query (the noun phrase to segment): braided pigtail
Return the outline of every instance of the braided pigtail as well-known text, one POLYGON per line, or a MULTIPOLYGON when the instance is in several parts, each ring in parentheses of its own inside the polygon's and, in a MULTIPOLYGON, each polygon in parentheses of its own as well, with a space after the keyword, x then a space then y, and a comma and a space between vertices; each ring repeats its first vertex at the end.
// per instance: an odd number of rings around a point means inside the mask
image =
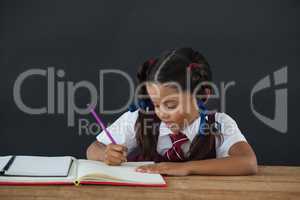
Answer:
POLYGON ((141 151, 141 156, 146 160, 153 160, 156 153, 157 140, 158 140, 160 120, 153 111, 153 105, 147 92, 145 84, 144 84, 147 80, 150 70, 154 67, 157 62, 157 59, 151 59, 143 63, 143 65, 139 68, 137 76, 138 78, 139 84, 143 84, 143 86, 139 88, 139 91, 137 91, 138 96, 144 98, 139 99, 139 114, 135 126, 136 136, 136 140, 139 147, 141 151))
MULTIPOLYGON (((191 63, 186 67, 190 70, 191 78, 191 87, 195 95, 200 96, 197 101, 207 102, 207 96, 212 93, 212 88, 210 84, 212 80, 212 75, 209 64, 203 56, 198 51, 193 51, 191 58, 191 63)), ((217 135, 212 132, 212 126, 215 124, 210 124, 210 122, 215 120, 210 120, 204 123, 208 123, 208 130, 206 130, 205 134, 198 134, 193 141, 190 147, 190 159, 196 160, 200 160, 206 158, 214 157, 216 153, 212 154, 210 153, 215 152, 215 143, 216 137, 220 137, 222 142, 222 135, 219 134, 217 135)), ((214 118, 211 114, 209 117, 214 118)))

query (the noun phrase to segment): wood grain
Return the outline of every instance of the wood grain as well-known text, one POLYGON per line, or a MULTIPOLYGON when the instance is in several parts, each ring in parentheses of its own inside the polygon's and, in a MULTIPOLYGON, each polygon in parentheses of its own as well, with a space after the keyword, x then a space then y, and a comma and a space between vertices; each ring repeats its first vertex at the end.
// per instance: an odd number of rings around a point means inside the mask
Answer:
POLYGON ((133 187, 121 186, 85 185, 79 187, 73 186, 0 186, 0 200, 12 200, 18 199, 22 200, 33 199, 40 200, 74 199, 108 199, 112 200, 129 199, 145 200, 150 199, 170 199, 174 200, 181 199, 203 199, 207 200, 212 199, 232 200, 249 199, 270 199, 274 200, 281 199, 300 199, 300 167, 266 166, 260 166, 258 174, 254 176, 197 176, 175 177, 166 177, 168 188, 162 188, 133 187))

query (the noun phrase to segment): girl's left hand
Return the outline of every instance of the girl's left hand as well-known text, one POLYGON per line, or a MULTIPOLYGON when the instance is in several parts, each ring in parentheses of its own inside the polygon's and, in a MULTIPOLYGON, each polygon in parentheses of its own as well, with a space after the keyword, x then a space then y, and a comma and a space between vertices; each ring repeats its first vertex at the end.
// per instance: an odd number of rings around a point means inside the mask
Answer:
POLYGON ((157 173, 166 175, 183 176, 189 175, 189 173, 184 163, 165 162, 161 162, 161 163, 146 165, 141 166, 136 169, 137 172, 148 173, 157 173))

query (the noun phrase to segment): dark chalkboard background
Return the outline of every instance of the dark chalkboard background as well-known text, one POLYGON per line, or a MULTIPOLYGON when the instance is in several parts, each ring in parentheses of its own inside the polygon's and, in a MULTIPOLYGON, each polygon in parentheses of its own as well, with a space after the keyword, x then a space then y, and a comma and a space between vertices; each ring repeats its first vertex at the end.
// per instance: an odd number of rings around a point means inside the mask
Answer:
MULTIPOLYGON (((84 80, 91 82, 104 97, 104 108, 116 108, 128 100, 128 84, 125 79, 112 75, 105 78, 104 91, 99 91, 99 69, 120 69, 134 77, 138 65, 148 58, 170 48, 190 46, 202 52, 207 58, 212 67, 215 83, 235 81, 235 85, 228 89, 226 97, 226 112, 234 118, 257 154, 260 164, 299 165, 300 139, 298 124, 299 83, 300 29, 299 23, 300 15, 300 4, 298 0, 274 1, 166 1, 78 1, 73 0, 25 1, 3 0, 0 4, 0 118, 0 154, 64 155, 85 156, 85 149, 96 137, 92 134, 79 135, 78 120, 83 118, 94 122, 89 115, 76 114, 74 127, 67 127, 67 114, 58 114, 56 104, 54 114, 29 115, 18 108, 13 97, 13 87, 18 75, 30 69, 45 69, 52 67, 64 70, 65 76, 58 80, 66 82, 71 81, 75 83, 84 80), (252 112, 250 106, 250 93, 255 84, 263 78, 288 65, 288 83, 281 86, 272 86, 256 94, 254 100, 255 108, 260 114, 274 118, 275 95, 274 90, 282 88, 288 88, 288 104, 287 133, 282 133, 261 122, 252 112)), ((23 82, 21 95, 26 105, 38 108, 47 104, 47 79, 42 76, 34 76, 23 82)), ((84 88, 76 91, 76 105, 82 106, 89 102, 89 93, 84 88)), ((112 122, 119 114, 109 115, 103 115, 105 122, 112 122)))

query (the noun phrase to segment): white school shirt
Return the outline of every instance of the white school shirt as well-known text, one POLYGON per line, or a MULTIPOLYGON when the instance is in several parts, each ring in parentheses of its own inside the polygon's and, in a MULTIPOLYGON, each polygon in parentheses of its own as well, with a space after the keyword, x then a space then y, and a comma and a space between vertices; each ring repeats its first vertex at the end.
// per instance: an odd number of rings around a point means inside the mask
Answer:
MULTIPOLYGON (((128 154, 137 147, 137 142, 135 137, 136 133, 134 129, 135 124, 138 116, 138 110, 132 112, 128 111, 122 114, 115 122, 110 125, 107 129, 111 134, 117 144, 121 144, 125 145, 128 149, 128 154)), ((228 115, 224 113, 218 113, 218 111, 215 115, 215 121, 221 125, 221 132, 224 140, 220 141, 219 137, 216 137, 215 150, 216 148, 216 157, 218 158, 227 157, 230 147, 236 143, 242 141, 247 142, 245 138, 239 129, 235 121, 228 115)), ((166 125, 164 122, 161 122, 159 130, 159 134, 157 146, 157 151, 160 155, 164 155, 165 152, 172 147, 172 142, 169 136, 172 132, 166 125)), ((200 116, 190 124, 184 128, 181 132, 186 135, 189 140, 181 146, 181 147, 186 158, 188 153, 191 143, 196 135, 199 131, 200 121, 201 119, 200 116)), ((111 143, 110 139, 103 130, 96 138, 100 142, 106 145, 111 143)))

